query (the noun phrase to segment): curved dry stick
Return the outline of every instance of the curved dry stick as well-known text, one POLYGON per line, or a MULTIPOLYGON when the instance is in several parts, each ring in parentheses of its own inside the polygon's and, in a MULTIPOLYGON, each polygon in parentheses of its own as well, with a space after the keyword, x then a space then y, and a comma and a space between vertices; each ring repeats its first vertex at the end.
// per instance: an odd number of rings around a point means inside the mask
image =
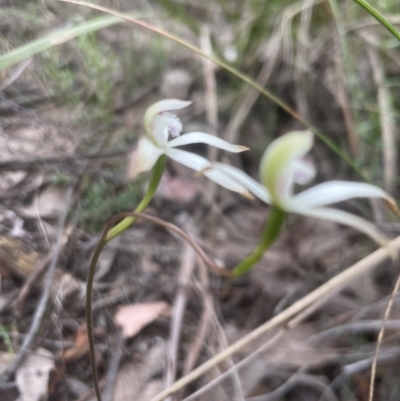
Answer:
POLYGON ((178 227, 161 219, 154 216, 149 215, 145 213, 135 212, 127 212, 125 213, 121 213, 115 216, 110 221, 107 225, 108 227, 111 222, 113 226, 119 219, 127 217, 133 217, 142 218, 157 225, 164 227, 165 229, 173 232, 179 236, 185 241, 191 245, 194 250, 202 260, 210 269, 219 274, 223 276, 228 278, 232 278, 234 276, 230 272, 211 261, 204 251, 191 237, 178 227))

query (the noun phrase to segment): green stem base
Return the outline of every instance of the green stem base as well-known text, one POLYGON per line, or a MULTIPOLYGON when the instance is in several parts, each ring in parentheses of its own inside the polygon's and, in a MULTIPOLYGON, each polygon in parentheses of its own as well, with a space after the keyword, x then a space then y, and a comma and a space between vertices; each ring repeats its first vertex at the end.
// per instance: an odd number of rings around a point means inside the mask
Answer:
POLYGON ((285 212, 278 208, 272 207, 263 231, 262 237, 257 246, 250 255, 249 255, 233 269, 232 274, 233 277, 237 277, 241 276, 249 271, 261 258, 264 252, 274 243, 278 236, 280 232, 284 222, 285 216, 285 212))

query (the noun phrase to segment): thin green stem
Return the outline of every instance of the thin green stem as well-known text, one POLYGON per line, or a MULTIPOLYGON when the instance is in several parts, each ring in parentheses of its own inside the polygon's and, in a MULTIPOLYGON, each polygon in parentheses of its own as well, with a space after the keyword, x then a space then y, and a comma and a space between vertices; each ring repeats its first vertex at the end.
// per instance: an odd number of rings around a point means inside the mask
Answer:
POLYGON ((373 17, 381 24, 395 37, 400 41, 400 31, 399 31, 381 14, 369 4, 364 0, 352 0, 362 7, 373 17))
POLYGON ((362 179, 367 182, 369 181, 354 161, 347 155, 332 141, 308 121, 302 117, 285 102, 260 85, 251 78, 236 69, 227 63, 212 55, 204 53, 201 49, 178 37, 160 28, 155 27, 148 23, 139 19, 124 15, 124 14, 105 7, 100 6, 90 3, 74 0, 57 0, 59 1, 84 6, 119 17, 165 37, 196 53, 218 65, 243 81, 256 89, 265 96, 277 104, 290 115, 299 121, 313 132, 324 143, 350 166, 353 170, 357 172, 362 179))
POLYGON ((232 277, 238 277, 246 273, 259 261, 266 250, 274 243, 278 236, 280 232, 284 222, 285 216, 285 212, 278 208, 273 206, 271 210, 260 241, 257 246, 250 255, 249 255, 234 268, 232 272, 232 277))
MULTIPOLYGON (((138 213, 143 212, 153 197, 161 179, 165 167, 166 161, 166 155, 161 155, 152 170, 148 188, 145 195, 140 203, 134 211, 138 213)), ((108 231, 106 236, 106 240, 109 241, 119 235, 133 224, 136 219, 137 218, 133 216, 129 216, 124 219, 108 231)))
MULTIPOLYGON (((92 293, 94 277, 97 264, 102 251, 107 243, 130 227, 136 220, 137 216, 130 215, 126 217, 115 226, 116 221, 121 218, 119 214, 107 223, 100 240, 95 250, 90 264, 87 281, 86 296, 86 313, 87 327, 92 374, 96 396, 98 401, 102 400, 98 382, 97 369, 95 358, 92 309, 92 293)), ((145 195, 140 203, 134 211, 141 213, 147 206, 153 197, 163 174, 166 162, 166 155, 161 155, 154 166, 152 170, 148 188, 145 195)))

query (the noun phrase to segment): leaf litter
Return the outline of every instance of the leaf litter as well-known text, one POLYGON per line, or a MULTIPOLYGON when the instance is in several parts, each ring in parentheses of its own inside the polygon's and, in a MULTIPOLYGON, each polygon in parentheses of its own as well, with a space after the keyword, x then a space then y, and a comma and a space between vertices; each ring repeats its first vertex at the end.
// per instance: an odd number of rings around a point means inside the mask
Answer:
MULTIPOLYGON (((206 286, 198 265, 187 286, 179 288, 177 272, 184 251, 179 239, 148 223, 139 222, 105 253, 95 281, 94 301, 109 301, 98 305, 94 314, 96 356, 101 380, 107 380, 113 352, 112 341, 121 331, 124 338, 113 401, 132 400, 148 401, 163 389, 170 335, 171 305, 178 291, 185 291, 187 303, 183 316, 177 359, 177 374, 181 374, 183 365, 200 329, 200 319, 209 298, 209 328, 200 348, 197 364, 204 362, 229 344, 239 339, 366 254, 371 248, 351 232, 335 225, 290 217, 285 233, 251 273, 236 281, 225 280, 210 272, 206 286)), ((9 108, 1 123, 0 158, 5 161, 73 155, 82 150, 88 151, 119 142, 132 144, 132 131, 139 136, 142 111, 163 93, 185 93, 193 102, 194 126, 206 132, 203 84, 195 72, 186 70, 189 55, 175 53, 168 47, 174 65, 184 65, 185 69, 171 68, 164 71, 160 79, 148 78, 148 71, 138 71, 135 86, 143 79, 144 85, 132 94, 120 58, 110 81, 118 91, 118 109, 108 121, 99 119, 99 110, 90 109, 102 84, 80 71, 80 86, 90 85, 83 100, 72 112, 51 95, 48 99, 41 93, 42 87, 25 72, 7 88, 9 108), (18 93, 41 102, 23 103, 18 93), (78 110, 89 111, 83 119, 78 110)), ((339 395, 344 387, 335 386, 335 381, 351 362, 369 362, 378 330, 371 328, 370 319, 379 322, 384 308, 383 297, 388 293, 394 274, 393 267, 384 263, 377 272, 368 275, 307 315, 293 328, 287 330, 269 349, 258 353, 258 349, 269 337, 244 349, 229 362, 235 364, 255 351, 254 359, 239 370, 238 377, 246 398, 276 394, 276 399, 295 401, 318 399, 322 392, 315 379, 339 395), (337 331, 328 341, 310 344, 306 341, 332 329, 337 331), (352 322, 358 322, 357 334, 345 327, 352 322)), ((85 391, 91 387, 87 334, 85 330, 84 284, 90 257, 99 234, 87 231, 72 214, 73 231, 63 249, 52 286, 48 312, 33 347, 11 382, 27 401, 42 399, 74 399, 76 395, 90 397, 85 391), (59 365, 62 373, 49 393, 49 376, 59 365)), ((53 221, 63 212, 64 188, 48 178, 55 172, 51 164, 37 165, 33 162, 22 169, 1 172, 0 197, 5 200, 1 213, 2 237, 0 242, 1 304, 0 323, 11 336, 14 353, 18 353, 19 340, 28 332, 43 285, 40 277, 30 285, 24 303, 12 303, 13 295, 23 287, 44 256, 51 251, 57 229, 53 221)), ((204 190, 204 179, 171 162, 149 211, 180 226, 186 213, 193 215, 199 242, 211 258, 231 267, 247 254, 257 242, 268 209, 261 205, 220 191, 211 201, 204 190)), ((85 179, 90 182, 99 178, 118 183, 112 189, 121 192, 129 179, 129 164, 134 164, 134 151, 118 160, 86 161, 75 170, 65 163, 59 168, 65 176, 88 174, 85 179)), ((320 108, 338 98, 335 69, 326 69, 320 77, 323 84, 315 98, 301 97, 309 113, 314 109, 317 120, 322 115, 329 119, 324 124, 333 126, 332 133, 342 129, 337 117, 343 104, 329 115, 320 108)), ((240 117, 244 134, 239 142, 262 149, 272 138, 264 133, 265 122, 260 116, 261 103, 240 117)), ((297 68, 291 41, 287 36, 268 76, 300 95, 301 89, 291 87, 291 70, 297 68)), ((221 129, 227 122, 236 102, 249 101, 224 87, 219 99, 221 129)), ((239 394, 231 376, 198 399, 236 399, 239 394)), ((380 367, 383 380, 378 387, 380 394, 388 394, 395 385, 399 364, 383 361, 380 367)), ((321 179, 335 177, 339 167, 321 146, 316 148, 321 179)), ((99 43, 110 41, 117 49, 125 41, 132 44, 130 28, 122 27, 99 34, 99 43)), ((62 48, 68 61, 58 71, 64 71, 70 67, 81 68, 84 51, 66 43, 62 48)), ((231 367, 231 363, 223 362, 214 371, 189 386, 178 396, 182 399, 231 367)), ((352 377, 346 390, 365 398, 365 386, 369 378, 368 369, 363 369, 352 377)), ((153 47, 161 51, 143 31, 137 44, 145 65, 147 51, 153 47)), ((257 149, 239 160, 256 177, 257 149)), ((397 332, 390 330, 384 340, 384 347, 394 353, 398 342, 397 332)), ((230 33, 233 28, 219 9, 214 11, 221 31, 230 33)), ((3 371, 13 358, 2 341, 0 363, 3 371)), ((288 120, 274 115, 281 125, 274 132, 288 131, 288 120)), ((257 62, 267 64, 269 53, 259 48, 257 62)), ((193 32, 175 22, 173 26, 192 38, 193 32)), ((397 296, 392 316, 399 317, 400 303, 397 296)), ((28 70, 37 72, 39 60, 35 58, 28 70)), ((193 151, 203 155, 207 150, 194 145, 193 151)), ((320 44, 312 53, 318 63, 320 44)), ((277 113, 274 105, 267 103, 265 107, 277 113)), ((133 202, 125 204, 125 210, 132 210, 133 202)), ((77 198, 83 197, 83 191, 77 190, 77 198)), ((104 196, 114 196, 106 191, 104 196)))

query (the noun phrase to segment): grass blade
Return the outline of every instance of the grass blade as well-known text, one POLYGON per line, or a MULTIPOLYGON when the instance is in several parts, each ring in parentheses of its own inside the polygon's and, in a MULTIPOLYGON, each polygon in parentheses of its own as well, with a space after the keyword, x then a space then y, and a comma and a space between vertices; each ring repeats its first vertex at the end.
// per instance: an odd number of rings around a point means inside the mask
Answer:
POLYGON ((122 18, 115 16, 108 16, 104 17, 98 17, 75 26, 62 29, 32 41, 0 56, 0 72, 23 61, 54 46, 56 46, 66 42, 76 37, 119 23, 124 22, 122 18))

